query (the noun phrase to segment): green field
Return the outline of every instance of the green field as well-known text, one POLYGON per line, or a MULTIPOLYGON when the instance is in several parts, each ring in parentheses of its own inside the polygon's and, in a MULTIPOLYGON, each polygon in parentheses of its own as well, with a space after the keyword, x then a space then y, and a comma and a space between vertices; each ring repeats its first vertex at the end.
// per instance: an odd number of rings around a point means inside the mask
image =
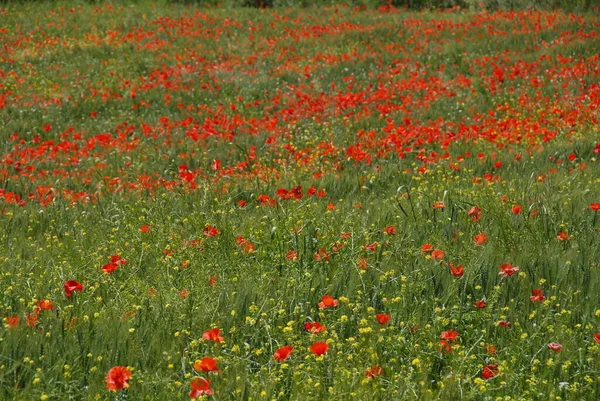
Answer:
POLYGON ((298 9, 223 8, 142 2, 133 5, 48 2, 0 5, 0 222, 0 400, 285 400, 599 400, 600 388, 600 15, 547 11, 415 11, 342 6, 298 9))

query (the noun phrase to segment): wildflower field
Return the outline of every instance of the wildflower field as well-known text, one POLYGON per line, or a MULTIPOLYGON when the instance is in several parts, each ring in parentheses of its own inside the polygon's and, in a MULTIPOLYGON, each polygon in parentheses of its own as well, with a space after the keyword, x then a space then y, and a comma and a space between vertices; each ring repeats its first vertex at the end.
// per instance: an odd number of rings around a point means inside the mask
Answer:
POLYGON ((222 9, 180 4, 45 3, 0 4, 0 400, 454 400, 599 400, 600 391, 600 15, 550 11, 408 11, 386 6, 377 9, 343 6, 299 9, 222 9))

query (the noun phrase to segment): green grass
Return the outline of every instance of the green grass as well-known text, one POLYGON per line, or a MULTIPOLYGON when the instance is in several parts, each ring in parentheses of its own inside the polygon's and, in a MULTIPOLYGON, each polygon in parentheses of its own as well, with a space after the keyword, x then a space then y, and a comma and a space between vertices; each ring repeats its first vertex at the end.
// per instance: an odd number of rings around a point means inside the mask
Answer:
POLYGON ((544 11, 498 12, 361 10, 346 6, 298 9, 208 8, 198 5, 151 3, 128 5, 47 3, 4 5, 0 15, 0 183, 0 400, 186 400, 194 377, 209 377, 215 400, 594 400, 600 397, 600 276, 600 213, 591 206, 600 202, 599 47, 597 15, 544 11), (106 389, 105 376, 115 366, 126 366, 132 373, 128 388, 115 393, 106 389), (219 372, 195 372, 193 363, 205 357, 216 357, 219 372), (128 261, 109 274, 101 270, 114 254, 128 261), (460 334, 445 353, 439 337, 450 329, 460 334), (203 340, 203 333, 215 326, 222 330, 223 343, 203 340), (275 361, 273 353, 286 344, 295 348, 287 361, 275 361), (320 340, 329 343, 328 354, 315 357, 309 347, 320 340), (328 330, 317 334, 306 332, 304 322, 321 322, 328 330), (497 274, 505 262, 521 268, 510 278, 497 274), (79 281, 84 289, 66 297, 64 282, 79 281), (280 192, 301 186, 302 199, 284 199, 280 192), (340 303, 324 310, 317 305, 328 294, 340 303), (425 243, 445 253, 440 260, 421 249, 425 243), (462 278, 450 274, 449 263, 465 268, 462 278), (53 310, 38 310, 38 300, 52 300, 53 310), (533 289, 543 289, 544 302, 532 302, 533 289), (473 236, 485 232, 488 242, 476 246, 473 236), (370 367, 383 367, 376 379, 365 375, 370 367), (387 326, 375 319, 382 312, 392 316, 387 326), (468 213, 474 205, 482 210, 477 222, 468 213), (492 365, 499 365, 493 378, 481 376, 492 365), (563 344, 559 353, 548 348, 549 343, 563 344), (220 234, 208 236, 207 226, 215 226, 220 234), (485 309, 473 306, 483 298, 485 309), (395 235, 383 232, 394 225, 395 235))

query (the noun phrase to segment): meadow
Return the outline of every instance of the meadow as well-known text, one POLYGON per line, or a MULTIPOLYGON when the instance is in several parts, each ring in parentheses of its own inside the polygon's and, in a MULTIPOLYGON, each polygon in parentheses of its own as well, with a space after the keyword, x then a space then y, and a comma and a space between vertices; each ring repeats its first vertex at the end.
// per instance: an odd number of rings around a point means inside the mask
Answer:
POLYGON ((49 2, 0 5, 0 400, 441 400, 599 400, 600 390, 600 15, 551 11, 412 11, 386 6, 375 8, 342 6, 279 9, 219 8, 181 4, 49 2))

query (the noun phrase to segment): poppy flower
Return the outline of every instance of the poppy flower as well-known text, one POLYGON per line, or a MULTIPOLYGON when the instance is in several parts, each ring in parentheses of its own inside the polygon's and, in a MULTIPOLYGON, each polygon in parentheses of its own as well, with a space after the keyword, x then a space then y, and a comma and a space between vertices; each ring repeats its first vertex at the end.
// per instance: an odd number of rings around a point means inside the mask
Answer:
POLYGON ((212 274, 209 278, 209 284, 211 287, 215 287, 217 283, 217 277, 213 275, 212 274))
POLYGON ((376 318, 379 323, 379 324, 384 325, 388 324, 391 318, 391 315, 387 314, 378 314, 377 313, 376 318))
POLYGON ((195 362, 193 366, 196 371, 201 372, 199 371, 212 372, 218 372, 220 371, 217 366, 217 360, 211 357, 204 357, 203 359, 195 362))
POLYGON ((17 328, 19 323, 19 315, 17 314, 11 317, 6 317, 7 327, 10 328, 17 328))
POLYGON ((206 236, 213 237, 221 233, 220 232, 215 226, 209 225, 204 228, 203 233, 206 236))
POLYGON ((286 258, 289 260, 293 261, 297 260, 298 256, 298 253, 294 250, 289 250, 286 255, 286 258))
POLYGON ((64 283, 64 289, 67 297, 70 298, 73 292, 76 291, 83 291, 83 287, 82 284, 74 280, 71 280, 64 283))
POLYGON ((594 335, 594 339, 599 345, 600 343, 600 332, 599 332, 594 335))
POLYGON ((475 308, 477 308, 482 309, 486 307, 486 303, 484 299, 482 299, 480 300, 475 302, 474 304, 475 308))
POLYGON ((316 342, 310 346, 310 350, 316 355, 319 356, 327 353, 329 349, 329 345, 325 342, 316 342))
POLYGON ((513 214, 517 215, 520 214, 522 209, 520 205, 514 205, 511 210, 513 214))
POLYGON ((529 297, 532 302, 543 302, 546 298, 547 297, 543 296, 543 290, 539 289, 533 289, 533 295, 529 297))
POLYGON ((593 203, 589 205, 589 208, 593 211, 600 211, 600 203, 593 203))
POLYGON ((462 265, 454 266, 454 265, 451 261, 449 265, 450 267, 450 271, 453 276, 461 278, 464 274, 464 269, 462 265))
POLYGON ((321 302, 318 303, 319 308, 324 309, 326 308, 338 306, 338 300, 334 299, 331 295, 326 295, 322 297, 321 302))
POLYGON ((317 334, 326 330, 326 326, 323 325, 319 322, 305 322, 304 324, 305 330, 306 330, 314 334, 317 334))
POLYGON ((118 264, 114 263, 108 263, 104 265, 103 265, 101 269, 103 272, 109 274, 113 272, 118 268, 118 264))
POLYGON ((105 264, 101 269, 103 272, 108 274, 114 272, 120 265, 124 265, 128 264, 128 261, 120 256, 121 255, 111 255, 110 258, 110 263, 105 264))
POLYGON ((213 341, 219 343, 224 341, 224 337, 220 336, 221 332, 222 331, 218 328, 213 328, 209 330, 204 332, 203 333, 202 338, 205 340, 213 341))
POLYGON ((284 346, 275 351, 273 355, 276 361, 283 361, 289 358, 293 350, 293 346, 284 346))
POLYGON ((107 390, 116 391, 129 387, 128 381, 132 376, 131 372, 125 367, 121 366, 115 366, 109 370, 105 378, 106 386, 107 390))
POLYGON ((150 230, 151 226, 149 225, 141 225, 143 226, 139 227, 139 231, 143 233, 148 233, 150 230))
POLYGON ((441 201, 434 203, 433 206, 434 209, 444 209, 446 207, 444 202, 442 201, 441 201))
POLYGON ((374 379, 383 373, 383 370, 381 366, 372 366, 366 370, 365 374, 367 378, 374 379))
POLYGON ((499 275, 504 275, 502 276, 510 277, 521 269, 517 266, 513 266, 511 263, 501 264, 499 275))
POLYGON ((388 226, 383 229, 383 232, 389 235, 396 235, 396 227, 392 225, 393 226, 388 226))
POLYGON ((111 263, 114 263, 118 265, 124 265, 128 264, 128 261, 120 256, 121 255, 111 255, 110 257, 111 263))
POLYGON ((330 257, 328 253, 325 248, 320 248, 316 251, 318 252, 314 254, 314 258, 316 261, 320 261, 322 260, 326 261, 330 261, 330 257))
POLYGON ((452 349, 450 344, 448 341, 444 340, 440 340, 438 346, 438 348, 442 354, 447 354, 451 353, 452 349))
POLYGON ((483 349, 491 355, 496 355, 497 353, 497 351, 494 345, 489 345, 487 346, 483 349))
POLYGON ((434 259, 438 259, 438 260, 443 258, 445 254, 443 250, 434 250, 431 254, 431 255, 434 259))
POLYGON ((567 232, 563 231, 559 233, 558 234, 556 237, 557 240, 565 241, 570 239, 571 238, 568 234, 567 232))
POLYGON ((474 236, 474 242, 476 246, 480 246, 486 243, 488 238, 486 234, 484 233, 480 233, 474 236))
POLYGON ((498 375, 499 373, 499 369, 497 364, 486 364, 488 365, 484 365, 482 373, 482 378, 487 380, 492 378, 498 375))
POLYGON ((459 336, 459 333, 457 331, 449 330, 448 331, 444 331, 440 336, 440 339, 445 340, 452 342, 455 342, 457 337, 459 336))
POLYGON ((509 322, 504 320, 502 320, 498 322, 498 326, 511 328, 512 327, 512 323, 509 322))
POLYGON ((26 325, 30 327, 34 327, 37 325, 39 314, 39 310, 37 310, 33 313, 25 313, 26 319, 26 325))
POLYGON ((473 206, 468 212, 467 215, 471 218, 472 222, 476 222, 481 218, 482 210, 482 209, 477 206, 473 206))
POLYGON ((547 345, 549 349, 555 352, 560 352, 563 346, 559 343, 549 343, 547 345))
POLYGON ((202 377, 198 377, 193 379, 191 383, 191 390, 189 394, 190 398, 194 399, 202 395, 210 395, 214 394, 214 390, 210 388, 210 380, 202 377))
POLYGON ((427 253, 432 251, 433 249, 433 245, 431 244, 423 244, 421 248, 421 253, 427 253))
POLYGON ((237 206, 240 208, 244 208, 246 206, 247 202, 246 200, 242 199, 237 201, 237 206))
POLYGON ((375 242, 376 243, 366 244, 364 245, 364 249, 372 252, 376 252, 377 248, 377 243, 375 242))
POLYGON ((54 308, 53 304, 51 300, 47 300, 43 299, 44 300, 39 300, 37 303, 37 308, 41 310, 53 310, 54 308))

